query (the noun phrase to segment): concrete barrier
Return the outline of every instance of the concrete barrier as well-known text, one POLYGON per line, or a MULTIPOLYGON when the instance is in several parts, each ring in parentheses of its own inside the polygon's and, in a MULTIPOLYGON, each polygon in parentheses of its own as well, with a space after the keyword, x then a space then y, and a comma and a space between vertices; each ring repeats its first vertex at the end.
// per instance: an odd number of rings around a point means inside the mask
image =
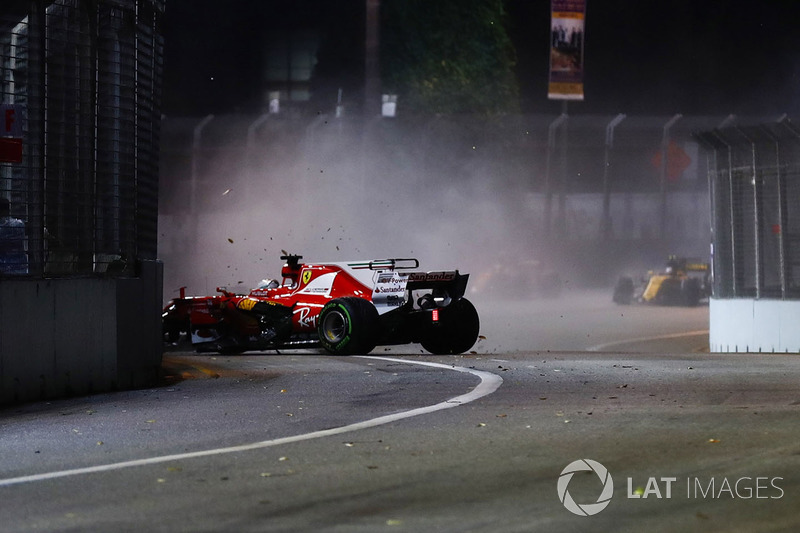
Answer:
POLYGON ((162 351, 160 315, 162 301, 163 267, 161 261, 141 261, 138 266, 138 278, 0 279, 0 404, 10 404, 101 392, 150 386, 156 383, 159 375, 162 351))
POLYGON ((710 351, 715 352, 739 352, 800 353, 800 301, 795 300, 749 299, 719 299, 711 298, 709 311, 710 323, 710 351))

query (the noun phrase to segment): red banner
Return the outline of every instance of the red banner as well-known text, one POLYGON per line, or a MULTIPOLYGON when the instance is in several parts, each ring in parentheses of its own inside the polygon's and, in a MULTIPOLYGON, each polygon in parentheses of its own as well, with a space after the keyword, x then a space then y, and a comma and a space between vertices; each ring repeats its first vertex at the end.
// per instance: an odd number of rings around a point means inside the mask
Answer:
POLYGON ((23 146, 22 139, 8 138, 0 138, 0 162, 21 163, 23 154, 22 147, 23 146))
POLYGON ((548 98, 559 100, 584 100, 583 80, 585 15, 586 0, 551 0, 551 9, 550 73, 549 71, 548 98))

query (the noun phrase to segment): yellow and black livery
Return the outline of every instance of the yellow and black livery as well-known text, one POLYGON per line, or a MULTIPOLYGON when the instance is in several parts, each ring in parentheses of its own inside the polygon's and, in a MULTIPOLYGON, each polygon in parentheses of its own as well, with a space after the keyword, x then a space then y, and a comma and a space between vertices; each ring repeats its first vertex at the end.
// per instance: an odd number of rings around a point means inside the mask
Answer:
POLYGON ((670 255, 665 271, 657 273, 652 271, 637 284, 632 277, 624 276, 620 278, 614 288, 613 301, 624 306, 635 302, 659 305, 686 306, 695 306, 710 295, 710 286, 709 282, 710 268, 708 263, 670 255))

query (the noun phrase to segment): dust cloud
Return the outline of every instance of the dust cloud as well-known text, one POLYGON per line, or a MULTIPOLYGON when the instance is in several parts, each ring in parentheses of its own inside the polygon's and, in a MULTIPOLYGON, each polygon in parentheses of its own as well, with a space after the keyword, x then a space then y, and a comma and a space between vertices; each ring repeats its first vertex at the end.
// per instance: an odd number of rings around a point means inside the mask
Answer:
MULTIPOLYGON (((165 297, 182 285, 191 294, 207 293, 219 285, 252 287, 262 278, 279 276, 281 250, 303 255, 306 261, 318 262, 407 257, 419 258, 422 269, 458 269, 463 272, 480 272, 498 258, 518 256, 526 241, 525 218, 506 179, 492 174, 486 163, 470 152, 479 150, 478 144, 445 148, 446 140, 438 139, 436 148, 417 143, 396 143, 380 122, 363 132, 346 129, 342 123, 323 124, 298 138, 281 139, 278 129, 243 159, 237 150, 244 141, 226 151, 201 154, 202 169, 196 173, 194 214, 187 204, 192 184, 167 176, 162 182, 165 198, 176 197, 168 189, 183 189, 178 201, 162 210, 160 221, 160 256, 165 262, 165 297), (451 166, 456 152, 466 150, 471 160, 451 166)), ((184 159, 184 170, 190 163, 184 159)))
POLYGON ((166 128, 162 166, 159 256, 165 263, 164 300, 172 298, 183 285, 189 295, 213 294, 218 285, 245 292, 264 278, 279 278, 282 251, 304 255, 304 261, 316 262, 415 257, 425 270, 454 269, 471 274, 468 296, 472 299, 555 297, 564 292, 612 284, 624 262, 642 263, 640 251, 628 243, 598 243, 595 232, 599 223, 593 210, 603 202, 597 194, 581 199, 567 197, 567 217, 559 234, 543 235, 544 198, 542 188, 546 156, 546 126, 536 135, 516 121, 498 126, 480 118, 461 118, 448 122, 436 118, 414 123, 387 119, 334 119, 321 115, 311 122, 280 118, 269 119, 256 131, 249 129, 256 117, 220 117, 210 121, 194 151, 188 141, 197 121, 180 128, 166 128))

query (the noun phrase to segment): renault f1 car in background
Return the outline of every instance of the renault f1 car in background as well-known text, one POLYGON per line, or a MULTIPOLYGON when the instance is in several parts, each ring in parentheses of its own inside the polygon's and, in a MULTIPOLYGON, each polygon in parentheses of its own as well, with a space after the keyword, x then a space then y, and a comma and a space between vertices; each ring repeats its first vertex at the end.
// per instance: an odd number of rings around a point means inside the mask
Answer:
POLYGON ((476 342, 479 332, 479 319, 475 306, 463 297, 469 276, 456 270, 430 272, 418 271, 419 261, 415 259, 395 259, 349 262, 303 264, 299 255, 285 255, 280 258, 286 262, 282 269, 282 281, 265 280, 247 294, 237 294, 219 287, 215 296, 187 297, 182 289, 180 297, 169 301, 164 309, 162 317, 165 340, 174 343, 186 334, 196 351, 234 354, 246 351, 319 346, 336 355, 366 354, 379 345, 417 343, 433 354, 458 354, 469 350, 476 342))
POLYGON ((701 300, 710 297, 710 269, 708 263, 670 256, 665 271, 660 273, 651 272, 638 283, 632 277, 624 276, 620 278, 614 288, 613 301, 618 304, 627 305, 633 302, 678 306, 696 306, 701 300))

